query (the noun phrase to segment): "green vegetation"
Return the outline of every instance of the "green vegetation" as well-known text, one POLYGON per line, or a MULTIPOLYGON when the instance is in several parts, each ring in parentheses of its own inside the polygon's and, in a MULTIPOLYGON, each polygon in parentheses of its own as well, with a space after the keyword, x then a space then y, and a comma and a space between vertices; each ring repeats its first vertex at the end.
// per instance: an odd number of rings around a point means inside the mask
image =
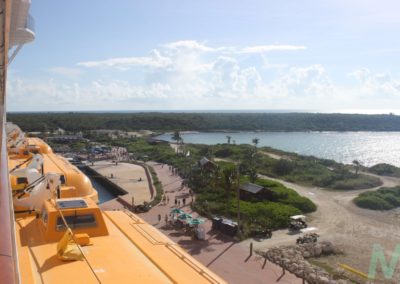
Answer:
POLYGON ((400 177, 400 168, 389 164, 382 163, 373 166, 368 169, 369 172, 379 175, 385 176, 400 177))
POLYGON ((290 153, 266 147, 259 148, 255 157, 253 157, 254 153, 254 147, 250 145, 239 145, 217 144, 219 145, 209 146, 215 157, 232 161, 243 161, 240 166, 241 171, 247 174, 251 171, 251 160, 256 166, 258 173, 268 176, 284 179, 288 181, 306 185, 316 186, 338 190, 343 190, 362 189, 380 186, 382 183, 379 178, 358 173, 352 173, 349 168, 332 160, 320 159, 315 157, 298 155, 294 153, 290 153), (270 157, 265 153, 271 153, 284 158, 280 159, 275 159, 270 157))
MULTIPOLYGON (((297 194, 294 190, 287 188, 281 184, 273 181, 262 179, 257 179, 256 184, 267 186, 272 195, 264 199, 255 198, 252 200, 240 200, 240 214, 243 227, 243 233, 246 235, 252 225, 259 225, 273 229, 284 228, 288 226, 290 221, 290 216, 303 213, 309 213, 316 210, 316 205, 308 199, 297 194)), ((235 220, 237 216, 237 205, 236 184, 231 185, 229 190, 222 185, 212 183, 202 188, 198 188, 195 183, 190 183, 196 194, 196 200, 194 204, 194 209, 205 216, 211 217, 217 215, 224 216, 235 220)), ((249 178, 243 177, 240 182, 247 182, 249 178)))
POLYGON ((163 187, 157 176, 156 172, 154 171, 153 167, 149 166, 147 166, 147 167, 150 172, 153 182, 153 184, 156 190, 156 194, 155 198, 150 202, 151 206, 155 206, 160 203, 162 198, 163 192, 163 187))
POLYGON ((162 143, 154 145, 149 143, 143 138, 134 138, 132 139, 108 140, 112 145, 127 147, 129 152, 135 153, 137 159, 144 160, 153 160, 173 165, 181 169, 181 173, 188 173, 192 165, 204 156, 210 159, 217 158, 228 162, 237 161, 240 173, 247 176, 253 181, 257 178, 257 173, 268 176, 283 179, 292 182, 311 186, 315 186, 337 190, 344 190, 363 189, 375 187, 382 185, 381 179, 360 173, 356 174, 350 171, 350 168, 343 165, 332 160, 321 159, 310 156, 304 156, 293 153, 290 153, 266 147, 256 149, 251 145, 218 144, 214 145, 184 144, 185 152, 190 151, 190 157, 183 158, 181 155, 177 155, 171 147, 166 143, 162 143), (282 159, 275 159, 270 157, 265 153, 271 153, 284 158, 282 159))
POLYGON ((375 210, 388 210, 400 207, 400 186, 390 188, 382 188, 375 191, 361 193, 359 196, 354 199, 355 204, 360 207, 363 208, 375 210))
MULTIPOLYGON (((207 216, 221 215, 235 220, 237 216, 237 194, 238 171, 235 164, 229 161, 218 161, 216 168, 203 169, 197 162, 205 156, 211 159, 217 154, 224 155, 242 161, 239 179, 241 183, 249 182, 253 177, 256 183, 267 188, 269 193, 266 197, 240 201, 240 209, 244 235, 249 234, 251 226, 258 225, 274 229, 287 227, 290 215, 312 212, 316 210, 316 205, 306 198, 299 195, 293 190, 285 187, 281 184, 273 181, 257 178, 249 174, 248 167, 253 167, 256 162, 258 167, 261 160, 261 154, 256 154, 254 145, 230 145, 226 144, 214 146, 198 145, 183 145, 186 154, 190 150, 190 156, 175 152, 169 145, 164 143, 152 144, 148 142, 143 138, 131 138, 133 139, 109 140, 109 144, 116 146, 125 146, 139 159, 147 159, 169 164, 179 169, 180 174, 184 177, 196 194, 196 199, 193 205, 198 212, 207 216)), ((157 189, 158 180, 152 171, 154 182, 157 189)))
POLYGON ((333 114, 291 113, 158 113, 154 112, 142 113, 71 113, 7 113, 7 119, 17 124, 25 131, 45 131, 54 130, 60 127, 68 131, 86 131, 94 129, 109 129, 132 130, 148 129, 155 131, 196 130, 201 131, 224 130, 255 130, 278 131, 400 131, 400 116, 392 115, 333 114))

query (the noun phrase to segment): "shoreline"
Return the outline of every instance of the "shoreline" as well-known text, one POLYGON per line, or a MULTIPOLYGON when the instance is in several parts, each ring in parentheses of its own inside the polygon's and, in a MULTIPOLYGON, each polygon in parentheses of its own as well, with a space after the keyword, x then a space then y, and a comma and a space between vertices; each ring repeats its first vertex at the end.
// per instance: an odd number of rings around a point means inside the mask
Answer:
MULTIPOLYGON (((399 150, 397 146, 397 142, 400 138, 400 132, 394 132, 390 131, 384 132, 369 131, 355 132, 351 131, 341 132, 334 131, 314 132, 256 132, 252 131, 232 132, 215 132, 211 131, 203 132, 181 132, 185 144, 208 145, 228 144, 225 135, 231 138, 231 144, 240 145, 244 144, 251 145, 252 139, 256 137, 260 140, 258 147, 261 148, 265 147, 270 148, 272 152, 276 152, 284 154, 293 154, 325 160, 331 160, 346 165, 351 165, 354 160, 358 160, 364 167, 371 167, 378 164, 388 164, 393 166, 400 167, 400 162, 399 150), (379 150, 379 148, 385 149, 385 151, 379 150)), ((174 144, 176 142, 170 138, 168 132, 152 138, 174 144)))

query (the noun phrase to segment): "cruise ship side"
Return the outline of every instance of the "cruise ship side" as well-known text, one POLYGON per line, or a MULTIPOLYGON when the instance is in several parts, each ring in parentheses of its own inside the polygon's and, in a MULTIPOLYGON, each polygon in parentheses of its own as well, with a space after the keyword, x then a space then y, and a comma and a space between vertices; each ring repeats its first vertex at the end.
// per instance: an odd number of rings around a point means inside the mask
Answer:
POLYGON ((225 281, 191 256, 178 245, 138 216, 126 210, 104 211, 99 208, 97 193, 86 176, 66 160, 54 153, 45 142, 37 138, 27 138, 19 128, 11 124, 6 127, 6 83, 7 67, 25 44, 33 40, 35 35, 33 18, 29 14, 30 0, 1 0, 0 5, 0 107, 1 117, 0 194, 0 283, 225 283, 225 281))

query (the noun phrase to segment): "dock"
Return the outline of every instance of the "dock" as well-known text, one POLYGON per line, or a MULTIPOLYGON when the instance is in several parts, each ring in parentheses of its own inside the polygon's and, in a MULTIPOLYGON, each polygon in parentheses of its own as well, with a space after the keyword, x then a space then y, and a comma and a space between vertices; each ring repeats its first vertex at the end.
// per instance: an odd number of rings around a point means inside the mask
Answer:
POLYGON ((131 205, 133 201, 134 205, 142 204, 145 202, 149 202, 153 199, 154 195, 151 178, 142 165, 119 162, 118 163, 107 161, 98 161, 88 165, 88 168, 96 173, 107 181, 113 184, 121 194, 117 199, 120 201, 113 200, 103 203, 101 207, 104 209, 118 209, 123 207, 122 202, 131 205))

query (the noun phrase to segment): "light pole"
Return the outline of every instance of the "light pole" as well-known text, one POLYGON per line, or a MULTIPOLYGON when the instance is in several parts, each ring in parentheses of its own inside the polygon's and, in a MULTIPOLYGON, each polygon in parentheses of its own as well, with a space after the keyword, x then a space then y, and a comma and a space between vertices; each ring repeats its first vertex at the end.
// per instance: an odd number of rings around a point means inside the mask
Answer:
POLYGON ((240 189, 239 172, 239 167, 237 167, 237 198, 237 217, 238 231, 239 236, 240 234, 240 189))

